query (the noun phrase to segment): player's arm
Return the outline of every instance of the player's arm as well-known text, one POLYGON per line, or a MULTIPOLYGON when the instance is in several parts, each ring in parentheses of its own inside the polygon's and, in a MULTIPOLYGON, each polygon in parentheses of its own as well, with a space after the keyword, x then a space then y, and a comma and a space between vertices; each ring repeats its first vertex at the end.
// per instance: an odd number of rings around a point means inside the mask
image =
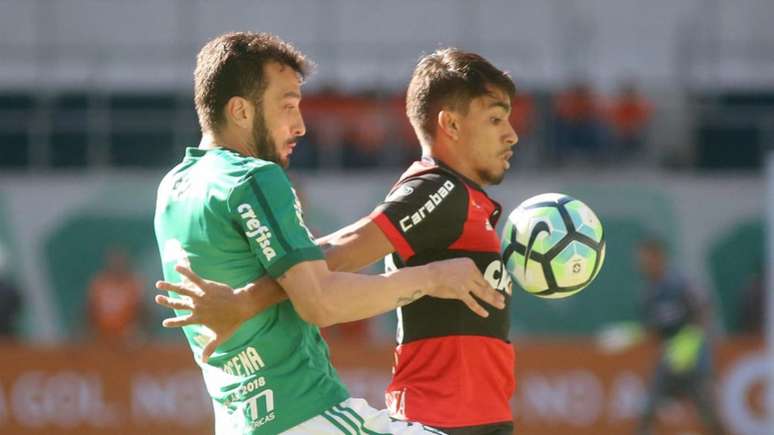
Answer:
MULTIPOLYGON (((369 215, 331 234, 317 239, 315 243, 323 249, 329 271, 355 272, 398 250, 404 260, 416 251, 450 243, 456 230, 461 232, 461 225, 447 216, 465 214, 465 200, 458 191, 448 198, 443 198, 443 205, 422 222, 409 226, 400 222, 423 207, 430 200, 440 198, 436 193, 449 179, 435 174, 406 181, 395 187, 386 200, 369 215), (443 221, 438 219, 442 217, 448 217, 443 221)), ((205 325, 214 331, 235 331, 239 324, 270 307, 287 299, 287 295, 281 285, 270 276, 264 276, 242 288, 233 289, 223 284, 196 277, 196 284, 201 291, 187 293, 188 300, 183 302, 158 294, 154 300, 160 305, 179 310, 189 310, 190 314, 168 319, 162 323, 167 327, 178 327, 193 323, 205 325)), ((172 283, 160 281, 155 285, 161 290, 176 291, 172 283)), ((188 271, 187 276, 193 273, 188 271)))
MULTIPOLYGON (((322 326, 368 318, 406 304, 426 295, 442 298, 458 299, 479 315, 486 317, 488 313, 473 295, 495 307, 502 308, 504 303, 502 296, 490 287, 472 261, 468 259, 456 259, 413 267, 407 267, 379 276, 372 276, 332 271, 325 261, 297 263, 278 278, 279 284, 285 289, 298 313, 307 321, 322 326)), ((400 184, 370 216, 322 240, 329 247, 327 261, 339 269, 357 270, 396 250, 405 261, 417 252, 435 248, 444 248, 460 234, 467 214, 467 195, 443 174, 430 174, 400 184)))
MULTIPOLYGON (((174 309, 191 311, 189 314, 163 320, 163 326, 171 328, 185 326, 191 324, 203 324, 219 335, 229 336, 235 332, 242 323, 270 307, 287 299, 288 295, 280 284, 273 277, 265 276, 243 287, 235 289, 221 283, 203 279, 184 266, 177 271, 194 283, 195 288, 188 288, 165 281, 158 281, 155 286, 160 290, 176 292, 185 295, 186 299, 182 300, 163 295, 156 295, 155 302, 160 305, 174 309)), ((369 218, 365 218, 317 241, 324 251, 328 270, 349 272, 358 271, 393 252, 393 247, 378 227, 369 218)))
MULTIPOLYGON (((467 204, 465 194, 460 190, 445 190, 451 186, 447 177, 433 173, 405 181, 396 186, 385 201, 369 216, 315 241, 324 251, 328 269, 332 271, 355 272, 396 251, 406 260, 416 252, 448 245, 462 229, 463 221, 454 217, 465 216, 467 204), (406 221, 406 217, 410 217, 422 209, 427 213, 421 222, 406 221)), ((186 302, 180 302, 163 295, 156 296, 156 302, 166 307, 191 311, 188 315, 164 320, 165 327, 178 327, 193 323, 202 324, 215 331, 235 331, 238 325, 269 307, 286 299, 287 295, 281 285, 269 276, 265 276, 239 289, 234 289, 219 283, 195 277, 199 291, 190 293, 186 302)), ((175 291, 173 283, 158 281, 157 288, 167 291, 175 291)))
MULTIPOLYGON (((479 299, 499 308, 505 306, 502 296, 491 288, 471 261, 467 259, 456 259, 424 266, 404 269, 380 276, 367 276, 331 271, 325 261, 321 250, 311 239, 303 224, 288 182, 281 170, 275 169, 261 179, 248 180, 250 189, 243 188, 232 205, 251 248, 270 276, 276 278, 289 296, 297 311, 307 321, 323 326, 365 318, 387 311, 426 295, 460 300, 484 317, 488 314, 471 294, 476 295, 479 299)), ((186 275, 196 288, 187 288, 181 284, 159 283, 157 287, 184 295, 187 299, 164 305, 183 310, 192 310, 196 301, 201 299, 202 289, 221 285, 198 278, 191 271, 179 266, 178 271, 186 275)), ((167 322, 167 326, 182 326, 199 322, 193 313, 167 322)), ((204 349, 205 358, 223 338, 221 334, 204 349)), ((366 238, 350 237, 350 242, 356 241, 363 242, 366 238)), ((350 236, 358 231, 346 231, 350 236)), ((226 295, 227 289, 220 288, 226 295)))
MULTIPOLYGON (((399 270, 376 276, 330 271, 323 260, 303 261, 292 266, 277 280, 289 297, 300 317, 308 322, 323 327, 368 318, 407 304, 421 297, 426 296, 459 300, 480 316, 487 317, 489 313, 479 304, 479 300, 500 309, 505 307, 504 297, 488 284, 472 261, 467 258, 457 258, 399 270)), ((174 309, 191 311, 192 313, 163 321, 165 327, 179 327, 195 324, 203 324, 211 329, 214 335, 202 350, 202 358, 205 363, 214 350, 235 332, 243 321, 255 315, 250 310, 243 307, 242 301, 256 299, 252 296, 246 296, 223 284, 203 279, 183 265, 177 265, 177 272, 188 278, 189 284, 175 284, 161 281, 156 284, 158 288, 183 295, 182 299, 170 299, 162 295, 157 296, 157 302, 174 309), (220 317, 220 325, 207 319, 200 313, 209 313, 220 317), (196 306, 203 302, 218 307, 200 311, 196 306), (222 292, 221 298, 210 296, 222 292)))
POLYGON ((372 317, 409 303, 421 297, 426 296, 460 300, 472 310, 483 317, 488 316, 488 312, 473 298, 473 294, 497 308, 504 308, 504 299, 483 278, 473 262, 466 257, 402 269, 381 275, 369 275, 330 271, 324 261, 302 262, 289 269, 278 281, 288 294, 296 310, 303 319, 320 327, 372 317))
POLYGON ((323 249, 327 265, 330 270, 346 272, 356 272, 382 259, 387 255, 395 251, 390 241, 370 217, 364 217, 356 222, 331 234, 316 240, 317 245, 323 249))
MULTIPOLYGON (((386 200, 369 215, 331 234, 318 239, 314 242, 323 249, 328 271, 357 272, 396 251, 406 260, 417 252, 447 246, 461 233, 467 211, 467 195, 447 177, 440 174, 430 173, 400 183, 395 187, 386 200), (410 219, 417 212, 423 213, 424 217, 419 223, 410 219)), ((264 277, 235 292, 234 297, 239 299, 240 314, 236 319, 243 321, 273 305, 285 300, 287 296, 281 285, 269 277, 264 277)), ((234 318, 227 318, 222 311, 229 302, 213 300, 212 306, 207 306, 209 301, 200 298, 198 309, 208 321, 214 323, 233 322, 234 318)), ((212 283, 211 299, 230 297, 229 288, 212 283)), ((159 296, 156 301, 167 306, 166 297, 159 296)), ((169 322, 169 326, 174 326, 175 322, 169 322)))

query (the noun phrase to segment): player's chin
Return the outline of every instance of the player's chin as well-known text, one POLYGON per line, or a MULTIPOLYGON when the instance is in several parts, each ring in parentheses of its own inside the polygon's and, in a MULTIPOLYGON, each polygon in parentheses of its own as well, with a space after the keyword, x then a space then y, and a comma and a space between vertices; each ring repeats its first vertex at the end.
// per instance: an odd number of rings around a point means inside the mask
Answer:
POLYGON ((286 169, 289 168, 290 164, 290 157, 288 156, 280 156, 279 159, 279 163, 282 167, 286 169))
POLYGON ((503 180, 505 176, 505 172, 503 171, 498 175, 493 178, 490 184, 495 185, 499 185, 503 180))
POLYGON ((505 168, 498 168, 496 169, 491 169, 483 173, 481 178, 486 181, 487 184, 492 185, 496 185, 500 184, 503 180, 505 176, 506 170, 505 168))

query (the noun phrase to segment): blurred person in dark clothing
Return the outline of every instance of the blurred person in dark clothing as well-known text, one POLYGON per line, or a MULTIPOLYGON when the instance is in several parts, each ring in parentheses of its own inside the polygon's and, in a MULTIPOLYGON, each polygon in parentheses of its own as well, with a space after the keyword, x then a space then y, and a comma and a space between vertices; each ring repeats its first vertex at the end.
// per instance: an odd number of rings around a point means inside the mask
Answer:
POLYGON ((646 282, 642 302, 642 311, 645 327, 659 342, 660 350, 642 417, 637 431, 638 435, 651 434, 656 412, 664 399, 685 397, 691 400, 696 406, 703 424, 713 434, 724 434, 714 401, 714 392, 711 368, 711 353, 707 336, 710 310, 707 300, 674 271, 669 269, 667 252, 662 242, 654 237, 640 241, 638 252, 638 266, 646 282))
POLYGON ((742 333, 762 336, 764 332, 765 316, 765 306, 766 306, 762 266, 752 274, 745 287, 740 290, 740 294, 742 299, 740 317, 740 325, 742 333))
POLYGON ((15 286, 10 277, 10 268, 8 258, 0 244, 0 339, 5 339, 14 338, 17 334, 17 323, 22 307, 22 299, 19 289, 15 286))
POLYGON ((652 107, 649 101, 639 91, 634 84, 626 82, 620 87, 618 93, 611 102, 608 112, 608 119, 612 135, 613 156, 616 160, 636 157, 643 149, 645 137, 652 113, 652 107))

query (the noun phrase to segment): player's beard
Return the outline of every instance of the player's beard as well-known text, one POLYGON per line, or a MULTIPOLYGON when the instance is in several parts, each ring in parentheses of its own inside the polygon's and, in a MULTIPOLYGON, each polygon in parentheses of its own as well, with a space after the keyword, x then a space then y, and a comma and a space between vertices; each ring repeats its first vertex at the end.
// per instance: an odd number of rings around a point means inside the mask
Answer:
POLYGON ((483 181, 485 185, 499 185, 503 180, 508 169, 499 167, 499 159, 504 158, 510 150, 510 148, 497 155, 498 163, 497 168, 485 167, 479 168, 478 173, 479 178, 483 181))
POLYGON ((266 123, 263 112, 258 112, 255 117, 252 134, 253 138, 253 143, 257 157, 261 159, 279 164, 284 168, 287 168, 289 163, 286 159, 282 159, 281 156, 277 151, 277 146, 268 129, 266 123))
POLYGON ((494 171, 486 169, 480 169, 478 172, 479 178, 484 181, 485 185, 499 185, 504 178, 506 171, 502 171, 498 173, 494 171))

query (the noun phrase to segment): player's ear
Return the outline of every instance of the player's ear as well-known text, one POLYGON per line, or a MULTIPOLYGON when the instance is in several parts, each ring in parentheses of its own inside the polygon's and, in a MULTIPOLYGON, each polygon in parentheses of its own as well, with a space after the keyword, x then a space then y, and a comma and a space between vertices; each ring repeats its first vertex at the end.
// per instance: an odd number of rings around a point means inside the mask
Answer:
POLYGON ((234 96, 229 99, 225 107, 225 111, 226 119, 232 122, 241 128, 248 129, 252 127, 252 118, 254 115, 255 108, 244 98, 238 96, 234 96))
POLYGON ((455 113, 447 110, 440 110, 438 114, 437 124, 439 129, 453 140, 459 140, 459 121, 455 113))

